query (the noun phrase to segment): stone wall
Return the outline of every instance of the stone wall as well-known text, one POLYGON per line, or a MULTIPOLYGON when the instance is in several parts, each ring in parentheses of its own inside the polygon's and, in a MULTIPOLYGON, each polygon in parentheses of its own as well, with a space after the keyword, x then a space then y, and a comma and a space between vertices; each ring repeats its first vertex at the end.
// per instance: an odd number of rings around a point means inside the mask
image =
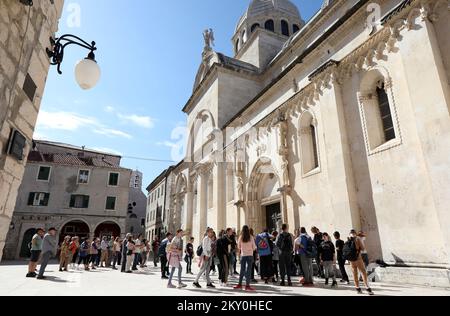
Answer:
POLYGON ((30 145, 42 97, 49 68, 49 61, 44 51, 49 45, 49 39, 56 32, 59 19, 61 16, 64 0, 55 0, 53 5, 48 1, 35 1, 33 8, 26 6, 16 0, 0 0, 0 136, 0 260, 1 260, 7 232, 9 228, 18 190, 24 171, 25 160, 18 161, 5 154, 8 142, 12 129, 16 129, 26 137, 28 142, 26 152, 30 145), (36 91, 32 100, 23 92, 23 87, 27 74, 31 77, 36 86, 36 91))

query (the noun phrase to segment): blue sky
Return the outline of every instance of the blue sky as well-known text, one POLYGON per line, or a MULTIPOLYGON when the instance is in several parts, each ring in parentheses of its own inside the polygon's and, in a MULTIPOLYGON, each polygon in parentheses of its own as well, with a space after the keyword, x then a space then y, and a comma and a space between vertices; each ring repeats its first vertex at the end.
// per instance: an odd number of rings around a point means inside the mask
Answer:
MULTIPOLYGON (((200 63, 203 46, 202 32, 206 28, 214 28, 216 42, 215 49, 232 57, 231 39, 236 23, 247 7, 250 0, 130 0, 126 1, 88 0, 67 1, 57 35, 71 33, 89 41, 96 40, 98 48, 96 58, 102 70, 101 80, 94 89, 87 91, 81 90, 75 82, 73 72, 75 63, 88 54, 82 49, 74 46, 67 48, 62 68, 63 75, 57 75, 54 66, 50 70, 36 129, 35 138, 62 142, 120 154, 125 157, 150 158, 163 161, 154 161, 125 158, 121 161, 124 167, 141 170, 144 174, 144 187, 171 163, 174 144, 180 141, 171 136, 185 124, 186 116, 181 110, 192 93, 193 81, 200 63), (72 27, 70 18, 74 4, 80 8, 81 17, 79 27, 72 27)), ((292 0, 300 9, 303 19, 308 20, 320 7, 322 0, 292 0)))

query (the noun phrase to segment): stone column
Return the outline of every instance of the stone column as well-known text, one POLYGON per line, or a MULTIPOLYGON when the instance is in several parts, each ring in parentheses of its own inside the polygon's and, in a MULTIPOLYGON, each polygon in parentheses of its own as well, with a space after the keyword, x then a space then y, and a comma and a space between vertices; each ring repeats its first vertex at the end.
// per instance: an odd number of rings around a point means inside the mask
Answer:
POLYGON ((213 168, 212 175, 214 180, 213 183, 213 201, 214 209, 216 213, 216 221, 215 225, 217 230, 226 229, 226 211, 225 202, 226 198, 225 197, 226 193, 225 182, 225 172, 224 163, 218 161, 213 168))
POLYGON ((197 236, 197 240, 202 240, 203 234, 207 227, 207 202, 208 198, 207 194, 208 176, 204 169, 199 169, 198 172, 199 172, 197 180, 197 188, 198 192, 197 197, 197 211, 199 215, 199 236, 197 236))
POLYGON ((186 208, 184 214, 184 218, 182 218, 182 225, 183 225, 187 235, 192 235, 193 223, 193 200, 194 196, 193 191, 193 184, 190 178, 188 181, 186 195, 186 204, 185 202, 186 208))

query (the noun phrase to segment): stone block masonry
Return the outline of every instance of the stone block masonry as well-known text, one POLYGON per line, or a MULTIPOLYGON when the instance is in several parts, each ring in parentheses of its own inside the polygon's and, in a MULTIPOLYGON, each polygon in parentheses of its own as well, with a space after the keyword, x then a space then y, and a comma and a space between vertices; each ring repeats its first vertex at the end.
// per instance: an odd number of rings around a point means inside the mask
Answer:
POLYGON ((26 159, 19 161, 7 155, 6 151, 12 130, 17 129, 27 140, 26 153, 30 146, 33 134, 49 68, 49 61, 46 57, 45 50, 49 45, 49 38, 55 34, 63 8, 64 0, 55 0, 53 4, 49 1, 35 1, 32 7, 26 6, 16 0, 0 0, 0 260, 1 260, 6 236, 9 229, 12 215, 15 205, 18 188, 22 180, 26 159), (32 98, 24 92, 23 87, 27 75, 31 78, 37 88, 32 98))

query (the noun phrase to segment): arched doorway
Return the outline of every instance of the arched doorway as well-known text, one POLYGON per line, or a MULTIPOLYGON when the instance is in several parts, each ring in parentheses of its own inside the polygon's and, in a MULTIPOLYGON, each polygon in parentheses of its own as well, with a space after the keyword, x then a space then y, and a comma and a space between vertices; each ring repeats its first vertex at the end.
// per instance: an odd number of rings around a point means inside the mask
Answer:
POLYGON ((249 179, 247 194, 248 215, 246 213, 246 222, 259 231, 264 228, 271 230, 279 229, 280 224, 286 219, 283 218, 282 199, 281 193, 279 191, 280 183, 278 174, 273 166, 270 158, 261 157, 255 165, 249 179))
POLYGON ((80 237, 80 239, 88 238, 90 233, 90 230, 88 225, 84 222, 80 220, 74 220, 64 225, 61 230, 59 240, 60 244, 62 242, 65 236, 70 236, 72 237, 76 236, 80 237))
POLYGON ((106 222, 99 224, 95 230, 95 237, 101 238, 106 237, 116 237, 120 236, 121 232, 120 228, 116 223, 112 222, 106 222))
POLYGON ((33 237, 36 233, 36 229, 32 228, 34 229, 30 229, 25 232, 23 237, 20 252, 20 258, 29 258, 31 254, 30 252, 29 245, 32 240, 33 237))

